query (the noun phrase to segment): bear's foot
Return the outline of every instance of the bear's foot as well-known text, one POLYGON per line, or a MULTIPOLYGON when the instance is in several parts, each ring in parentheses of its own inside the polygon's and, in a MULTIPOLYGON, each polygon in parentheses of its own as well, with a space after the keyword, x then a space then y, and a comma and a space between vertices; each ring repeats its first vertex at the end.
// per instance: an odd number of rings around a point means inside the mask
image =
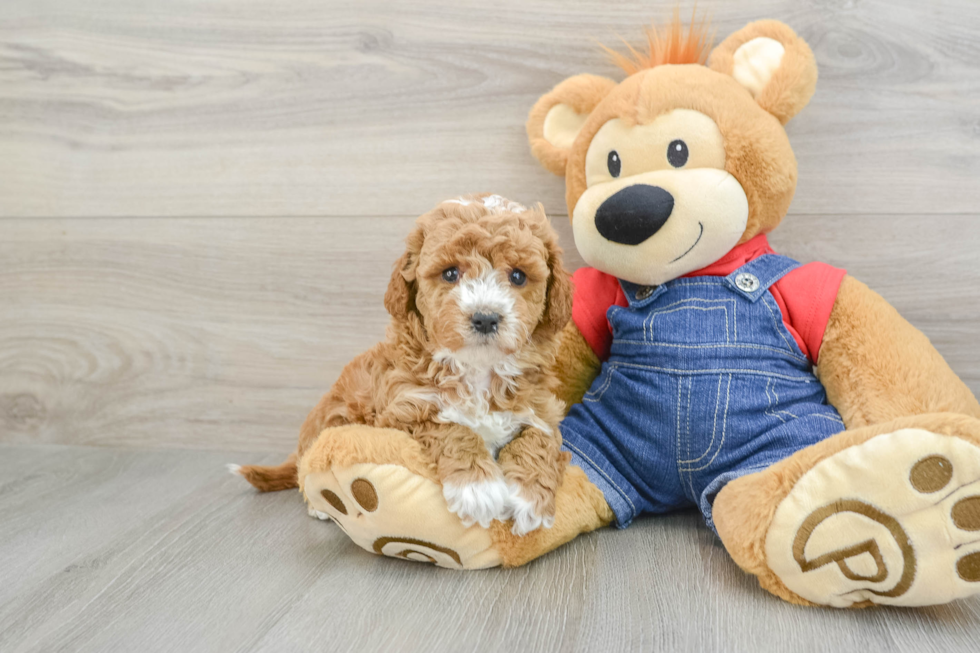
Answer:
POLYGON ((366 427, 341 427, 324 432, 303 458, 300 468, 301 486, 311 514, 326 514, 360 547, 372 553, 459 569, 475 569, 501 565, 501 558, 493 548, 489 529, 476 526, 466 526, 447 508, 442 489, 416 443, 403 433, 366 427))
POLYGON ((556 497, 556 514, 551 528, 538 528, 523 536, 514 535, 512 522, 492 521, 488 529, 477 524, 467 526, 450 508, 431 462, 426 459, 419 444, 404 432, 363 426, 345 426, 325 430, 303 456, 298 468, 300 486, 312 516, 327 515, 360 547, 372 553, 456 569, 477 569, 496 566, 510 567, 525 564, 583 533, 608 524, 613 516, 600 490, 590 483, 582 470, 576 467, 568 467, 556 497))
POLYGON ((803 474, 776 508, 763 543, 766 565, 788 591, 809 602, 838 607, 858 607, 869 604, 912 606, 940 604, 980 592, 980 448, 969 440, 916 428, 907 428, 876 436, 824 458, 803 474))

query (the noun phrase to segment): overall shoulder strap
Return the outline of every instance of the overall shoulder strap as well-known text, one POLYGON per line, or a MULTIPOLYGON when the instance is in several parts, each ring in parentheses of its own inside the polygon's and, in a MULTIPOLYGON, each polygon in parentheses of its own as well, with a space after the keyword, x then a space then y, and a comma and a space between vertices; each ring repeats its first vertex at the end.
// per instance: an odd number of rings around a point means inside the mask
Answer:
POLYGON ((756 301, 775 283, 784 276, 800 266, 799 262, 784 256, 773 254, 766 254, 747 263, 725 277, 726 283, 737 293, 742 295, 752 302, 756 301))

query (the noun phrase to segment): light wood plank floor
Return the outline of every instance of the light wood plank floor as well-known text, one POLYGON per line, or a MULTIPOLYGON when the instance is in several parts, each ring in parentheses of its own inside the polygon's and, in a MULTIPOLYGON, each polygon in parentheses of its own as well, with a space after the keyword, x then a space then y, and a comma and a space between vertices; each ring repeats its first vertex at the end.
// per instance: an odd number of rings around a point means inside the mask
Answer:
POLYGON ((351 544, 335 525, 308 518, 294 492, 255 496, 220 468, 229 458, 270 463, 276 456, 225 452, 149 451, 68 446, 4 445, 0 447, 3 583, 0 587, 0 650, 7 651, 255 651, 587 651, 825 650, 976 651, 980 601, 964 601, 933 609, 843 611, 796 608, 762 592, 751 578, 741 573, 694 513, 642 520, 624 531, 591 533, 524 568, 462 573, 372 556, 351 544))
MULTIPOLYGON (((559 228, 572 268, 580 265, 565 217, 562 182, 540 169, 527 150, 522 122, 537 96, 578 71, 619 76, 592 41, 639 40, 647 20, 670 16, 674 1, 526 0, 289 0, 5 0, 0 5, 0 651, 596 650, 976 650, 980 635, 980 599, 927 610, 834 611, 797 609, 770 597, 739 571, 693 513, 640 521, 625 531, 594 533, 523 569, 460 574, 366 555, 330 525, 308 519, 295 493, 258 497, 223 472, 225 462, 275 462, 291 449, 300 421, 349 359, 381 338, 387 318, 381 303, 389 270, 414 217, 445 197, 490 190, 524 202, 542 201, 559 228)), ((970 0, 827 2, 823 0, 699 1, 722 37, 753 19, 773 16, 792 25, 814 48, 822 74, 814 100, 788 127, 801 170, 791 214, 771 240, 782 254, 839 265, 873 286, 928 335, 976 393, 980 388, 980 3, 970 0)))

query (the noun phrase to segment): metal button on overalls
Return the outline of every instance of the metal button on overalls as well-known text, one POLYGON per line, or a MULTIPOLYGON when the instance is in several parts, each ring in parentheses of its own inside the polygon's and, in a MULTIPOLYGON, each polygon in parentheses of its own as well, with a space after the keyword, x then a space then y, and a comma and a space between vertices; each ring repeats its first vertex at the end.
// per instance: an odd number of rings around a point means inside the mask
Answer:
POLYGON ((758 278, 754 275, 750 273, 740 273, 735 278, 735 283, 740 289, 750 293, 756 291, 759 287, 760 283, 758 278))

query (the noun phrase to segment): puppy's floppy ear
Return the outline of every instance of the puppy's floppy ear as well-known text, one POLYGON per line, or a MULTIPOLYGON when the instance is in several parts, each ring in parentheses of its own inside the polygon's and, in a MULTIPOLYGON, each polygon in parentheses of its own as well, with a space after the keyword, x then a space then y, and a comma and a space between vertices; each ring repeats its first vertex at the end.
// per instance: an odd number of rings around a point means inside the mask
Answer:
POLYGON ((417 224, 406 240, 406 250, 399 258, 394 265, 389 285, 384 297, 384 305, 391 316, 397 320, 407 320, 409 313, 418 313, 416 305, 417 284, 416 271, 424 237, 423 225, 417 224))
POLYGON ((591 112, 617 84, 613 81, 600 76, 581 74, 565 79, 537 101, 531 110, 526 125, 526 129, 533 154, 546 169, 559 176, 564 176, 568 156, 575 138, 591 112))
POLYGON ((751 23, 728 37, 712 51, 709 65, 711 69, 731 76, 751 93, 760 106, 784 124, 806 106, 814 92, 817 79, 817 68, 814 56, 809 46, 787 25, 775 20, 766 20, 751 23))
POLYGON ((551 338, 561 331, 572 317, 572 286, 569 273, 564 267, 562 257, 562 251, 553 233, 544 239, 548 254, 547 262, 550 274, 546 292, 546 303, 544 313, 534 333, 536 338, 551 338))

